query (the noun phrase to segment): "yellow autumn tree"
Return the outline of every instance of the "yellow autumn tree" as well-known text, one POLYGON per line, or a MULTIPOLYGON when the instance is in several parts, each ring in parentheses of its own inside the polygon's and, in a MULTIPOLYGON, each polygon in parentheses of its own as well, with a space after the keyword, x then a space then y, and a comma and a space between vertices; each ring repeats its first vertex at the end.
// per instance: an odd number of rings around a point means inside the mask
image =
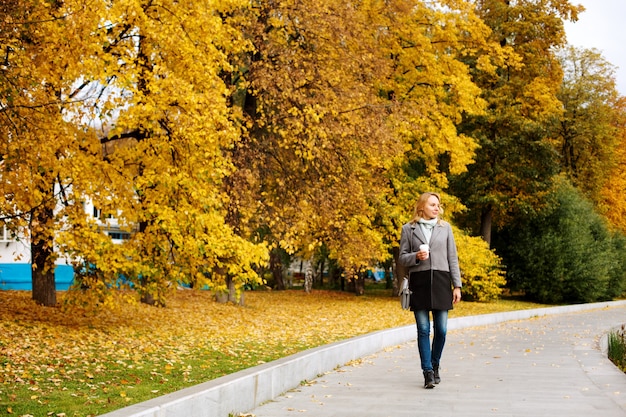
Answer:
POLYGON ((626 192, 626 97, 621 97, 617 100, 615 110, 621 117, 617 118, 614 125, 617 135, 617 145, 614 151, 615 164, 610 172, 600 194, 599 201, 600 212, 604 214, 612 226, 619 230, 621 233, 626 234, 626 202, 623 198, 626 192))
MULTIPOLYGON (((396 9, 387 10, 385 26, 389 34, 384 43, 385 53, 392 60, 392 70, 389 77, 380 83, 381 90, 394 110, 389 118, 393 131, 404 142, 404 152, 394 160, 394 164, 386 173, 392 191, 379 206, 385 219, 382 223, 387 231, 387 237, 393 246, 397 245, 401 225, 410 219, 416 199, 423 191, 443 191, 447 219, 453 221, 455 214, 463 210, 462 202, 447 191, 449 176, 465 172, 467 165, 473 162, 477 144, 475 139, 458 132, 457 126, 463 117, 483 115, 485 103, 481 96, 481 91, 474 82, 468 63, 469 57, 475 57, 473 64, 489 74, 495 69, 493 62, 499 61, 501 52, 498 45, 489 40, 491 31, 475 13, 471 4, 462 2, 442 2, 446 7, 436 7, 426 2, 414 5, 409 2, 395 2, 396 9)), ((486 279, 489 272, 483 270, 486 279)), ((485 264, 490 264, 489 259, 485 259, 485 264)))
MULTIPOLYGON (((260 230, 276 252, 283 250, 308 258, 320 247, 336 262, 356 276, 364 267, 388 258, 392 247, 397 244, 400 222, 409 215, 413 201, 420 190, 445 188, 447 174, 461 172, 472 159, 475 143, 472 139, 458 134, 454 126, 465 113, 473 114, 481 111, 483 103, 478 97, 480 91, 472 82, 468 66, 459 59, 486 48, 489 30, 474 14, 470 4, 451 2, 445 10, 428 3, 367 1, 357 4, 295 1, 266 2, 253 9, 254 15, 245 18, 242 31, 253 41, 254 51, 235 62, 240 72, 228 75, 233 89, 233 103, 241 108, 248 135, 232 149, 232 158, 237 168, 226 182, 230 194, 229 218, 233 227, 247 237, 260 230)), ((486 71, 489 66, 489 60, 480 58, 479 66, 486 71)))
POLYGON ((559 151, 561 168, 570 180, 583 194, 597 205, 602 199, 601 190, 605 183, 611 179, 615 164, 616 151, 619 146, 622 135, 624 112, 623 108, 619 103, 620 97, 615 84, 614 67, 602 57, 599 51, 579 49, 571 47, 562 50, 559 56, 564 72, 564 77, 558 96, 563 104, 564 112, 556 124, 554 142, 554 146, 559 151))
MULTIPOLYGON (((55 61, 52 48, 42 51, 40 66, 27 71, 36 91, 37 80, 62 80, 67 91, 63 110, 54 114, 67 130, 63 139, 85 137, 83 142, 73 140, 65 153, 56 152, 73 170, 61 176, 66 203, 56 229, 44 241, 48 249, 55 243, 61 251, 70 255, 83 288, 105 292, 123 279, 140 293, 144 302, 164 304, 167 290, 181 283, 224 291, 233 300, 244 282, 259 283, 254 266, 266 261, 265 243, 274 251, 283 250, 308 258, 321 247, 346 270, 358 273, 366 266, 387 259, 417 194, 427 189, 446 189, 448 175, 462 172, 473 159, 475 140, 457 133, 455 126, 464 115, 481 113, 483 105, 466 59, 488 74, 492 65, 478 53, 493 49, 486 41, 489 31, 473 13, 470 3, 451 1, 442 3, 373 0, 352 4, 306 0, 252 3, 235 0, 208 5, 192 1, 122 1, 83 3, 69 1, 42 9, 37 21, 47 22, 45 37, 55 40, 71 27, 81 39, 59 37, 65 56, 55 61), (128 233, 131 238, 118 246, 101 229, 115 226, 128 233), (83 216, 82 201, 93 202, 101 214, 100 221, 83 216), (51 74, 45 62, 59 63, 51 74)), ((460 201, 448 196, 450 214, 461 209, 460 201)), ((48 140, 45 145, 62 144, 60 140, 48 140)))
POLYGON ((245 2, 231 1, 209 4, 193 1, 167 1, 156 3, 149 1, 129 0, 105 4, 100 17, 100 49, 90 57, 88 64, 93 81, 107 88, 94 102, 94 106, 104 117, 110 128, 101 141, 105 145, 106 173, 104 192, 90 196, 103 212, 112 216, 132 233, 116 252, 119 256, 111 261, 110 246, 91 239, 93 224, 71 230, 67 235, 64 250, 76 253, 82 262, 107 273, 95 276, 110 280, 121 274, 138 290, 144 302, 164 305, 167 289, 184 283, 200 288, 206 285, 217 292, 226 292, 230 283, 238 288, 247 282, 260 283, 254 267, 267 259, 264 246, 240 237, 225 221, 228 196, 222 189, 223 179, 234 171, 227 152, 239 139, 241 130, 234 122, 228 102, 229 91, 222 78, 229 69, 228 55, 246 52, 248 45, 238 32, 223 22, 226 16, 246 6, 245 2))
POLYGON ((468 235, 463 231, 454 226, 455 239, 458 249, 459 264, 461 271, 461 276, 463 284, 463 295, 464 299, 477 301, 494 301, 502 294, 502 290, 506 283, 505 272, 501 259, 489 246, 481 237, 468 235))
POLYGON ((11 1, 2 3, 0 19, 1 23, 0 42, 5 53, 0 74, 0 156, 0 193, 4 196, 0 201, 0 216, 21 241, 29 245, 31 255, 33 299, 43 305, 54 305, 56 301, 54 270, 58 253, 55 249, 57 232, 68 227, 68 220, 76 210, 82 209, 82 197, 87 191, 83 187, 97 177, 101 159, 99 143, 93 130, 72 122, 81 116, 74 109, 82 102, 86 85, 81 82, 85 70, 84 58, 93 52, 93 46, 90 42, 92 31, 97 30, 98 10, 79 2, 11 1))
POLYGON ((295 1, 265 2, 258 5, 242 29, 253 42, 255 50, 240 65, 243 72, 233 79, 233 88, 245 92, 235 103, 242 108, 242 118, 248 127, 247 136, 231 150, 237 169, 229 181, 231 220, 244 236, 263 229, 264 236, 277 252, 280 248, 308 259, 323 244, 327 245, 333 258, 340 259, 347 267, 368 265, 386 255, 379 233, 371 227, 375 214, 370 205, 386 190, 383 172, 393 156, 401 151, 398 140, 388 131, 385 119, 387 110, 377 92, 376 79, 386 70, 375 41, 371 16, 364 12, 365 5, 345 4, 328 1, 295 1))
POLYGON ((226 1, 210 5, 192 1, 109 1, 16 2, 2 9, 2 46, 7 53, 7 63, 0 74, 3 99, 2 140, 2 217, 10 220, 11 229, 26 230, 33 254, 33 298, 47 305, 55 305, 53 265, 59 254, 68 255, 82 287, 104 291, 118 284, 121 277, 140 293, 144 302, 164 304, 167 290, 181 283, 224 291, 227 277, 233 277, 236 288, 247 282, 261 282, 253 267, 266 261, 265 246, 239 237, 225 221, 228 196, 222 190, 222 180, 234 170, 226 152, 240 138, 240 127, 234 122, 228 102, 229 92, 221 76, 229 70, 228 55, 246 52, 248 45, 239 32, 224 23, 225 18, 239 8, 249 7, 246 2, 226 1), (116 222, 131 238, 118 246, 102 232, 116 222), (102 214, 101 222, 85 217, 83 202, 93 202, 102 214))

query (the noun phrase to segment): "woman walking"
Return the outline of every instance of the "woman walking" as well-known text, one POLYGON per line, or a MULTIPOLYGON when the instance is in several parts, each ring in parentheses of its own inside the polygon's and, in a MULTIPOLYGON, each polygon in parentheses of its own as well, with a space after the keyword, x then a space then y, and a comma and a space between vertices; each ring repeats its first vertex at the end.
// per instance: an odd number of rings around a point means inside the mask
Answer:
POLYGON ((435 193, 429 192, 421 195, 416 203, 412 220, 402 227, 400 246, 399 263, 408 268, 409 278, 409 287, 412 292, 410 305, 416 319, 418 346, 425 388, 432 388, 441 381, 439 371, 440 362, 446 339, 448 312, 461 298, 461 280, 456 245, 450 224, 438 218, 441 213, 440 196, 435 193), (430 338, 430 313, 432 313, 433 327, 434 333, 431 347, 430 338))

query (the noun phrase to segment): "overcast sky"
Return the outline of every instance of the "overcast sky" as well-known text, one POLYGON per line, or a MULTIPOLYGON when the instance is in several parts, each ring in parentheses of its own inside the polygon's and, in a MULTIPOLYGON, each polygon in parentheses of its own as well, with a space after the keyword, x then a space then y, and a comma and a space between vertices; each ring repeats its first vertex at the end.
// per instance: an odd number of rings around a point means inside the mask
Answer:
POLYGON ((581 13, 577 22, 573 23, 565 21, 565 26, 568 42, 571 45, 588 49, 593 48, 598 49, 604 58, 616 67, 616 78, 617 88, 621 96, 626 96, 626 0, 570 0, 571 4, 577 5, 581 4, 586 8, 585 12, 581 13))

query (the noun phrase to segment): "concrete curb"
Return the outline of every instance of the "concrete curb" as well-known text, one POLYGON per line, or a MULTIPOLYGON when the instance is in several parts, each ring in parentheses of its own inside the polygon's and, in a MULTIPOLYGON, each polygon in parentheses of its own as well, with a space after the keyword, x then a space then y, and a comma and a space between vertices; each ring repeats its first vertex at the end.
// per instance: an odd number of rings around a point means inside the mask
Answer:
MULTIPOLYGON (((313 379, 326 372, 344 365, 349 362, 380 351, 387 347, 399 345, 416 339, 416 331, 414 324, 376 332, 312 349, 181 390, 102 415, 108 417, 222 417, 235 416, 242 412, 253 409, 266 402, 299 385, 302 381, 313 379)), ((455 318, 448 320, 448 330, 487 325, 548 315, 560 314, 625 305, 626 300, 574 305, 507 312, 455 318)))

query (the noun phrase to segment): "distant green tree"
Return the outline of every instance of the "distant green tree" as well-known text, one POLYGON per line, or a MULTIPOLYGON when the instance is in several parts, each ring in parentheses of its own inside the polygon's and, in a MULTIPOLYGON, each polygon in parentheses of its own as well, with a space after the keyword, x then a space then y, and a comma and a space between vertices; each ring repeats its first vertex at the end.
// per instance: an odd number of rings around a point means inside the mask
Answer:
POLYGON ((501 255, 507 267, 507 282, 512 289, 524 291, 528 297, 539 302, 550 303, 592 302, 611 299, 621 294, 626 283, 626 265, 624 251, 624 236, 613 234, 604 218, 595 211, 592 203, 584 198, 580 192, 567 180, 561 178, 548 198, 549 204, 544 211, 517 223, 503 228, 494 239, 496 246, 502 248, 501 255))
POLYGON ((564 19, 576 19, 579 9, 565 0, 551 1, 520 0, 513 2, 498 0, 476 1, 477 13, 491 29, 491 39, 501 45, 503 61, 494 63, 498 68, 495 74, 483 71, 468 58, 474 80, 483 90, 482 96, 488 104, 484 115, 464 117, 458 128, 461 133, 475 139, 479 144, 474 163, 469 166, 467 172, 454 176, 451 182, 452 193, 469 208, 462 219, 459 215, 460 225, 483 237, 490 244, 492 229, 514 222, 520 216, 524 216, 543 203, 545 193, 551 188, 551 179, 558 171, 557 156, 545 125, 561 115, 563 108, 557 96, 562 79, 562 71, 553 49, 565 43, 564 19))

